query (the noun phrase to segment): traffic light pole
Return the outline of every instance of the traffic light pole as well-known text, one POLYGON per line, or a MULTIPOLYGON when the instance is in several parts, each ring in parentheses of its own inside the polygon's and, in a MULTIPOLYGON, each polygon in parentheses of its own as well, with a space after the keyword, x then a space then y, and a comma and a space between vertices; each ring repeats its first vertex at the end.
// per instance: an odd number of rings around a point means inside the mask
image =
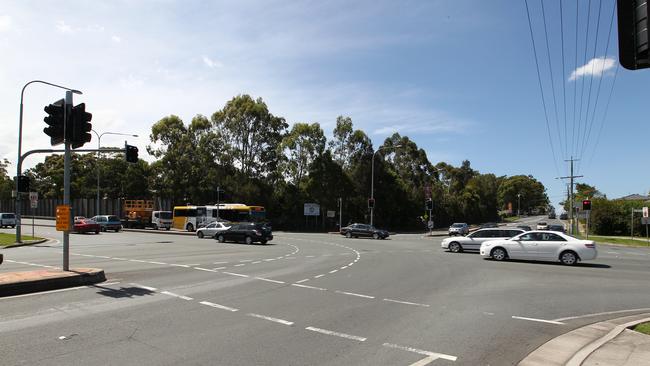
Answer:
MULTIPOLYGON (((64 200, 63 204, 69 207, 70 205, 70 158, 71 154, 70 150, 70 142, 68 138, 65 139, 64 162, 64 200)), ((63 231, 63 271, 69 271, 69 230, 63 231)), ((64 121, 68 121, 69 115, 68 115, 72 110, 73 103, 72 98, 72 92, 66 91, 64 114, 64 121)), ((69 124, 64 122, 64 136, 68 136, 67 131, 65 131, 69 124)), ((68 221, 72 222, 71 216, 68 221)))

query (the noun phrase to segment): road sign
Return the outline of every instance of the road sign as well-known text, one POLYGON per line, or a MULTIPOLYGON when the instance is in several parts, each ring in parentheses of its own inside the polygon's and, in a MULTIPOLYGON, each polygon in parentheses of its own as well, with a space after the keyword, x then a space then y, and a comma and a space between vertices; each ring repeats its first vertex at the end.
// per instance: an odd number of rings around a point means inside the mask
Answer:
POLYGON ((69 205, 58 205, 56 208, 56 231, 70 231, 71 225, 71 209, 69 205))
POLYGON ((29 199, 31 204, 31 208, 35 209, 36 208, 38 207, 38 192, 29 192, 29 199))
POLYGON ((336 213, 335 211, 328 210, 327 213, 327 217, 330 218, 334 218, 336 213))
POLYGON ((433 229, 434 227, 434 222, 431 220, 429 220, 428 223, 428 227, 429 229, 433 229))
POLYGON ((320 208, 319 204, 315 203, 305 203, 304 206, 304 215, 307 216, 320 216, 320 208))
POLYGON ((647 207, 643 207, 642 210, 642 215, 644 218, 648 218, 649 216, 649 208, 647 207))

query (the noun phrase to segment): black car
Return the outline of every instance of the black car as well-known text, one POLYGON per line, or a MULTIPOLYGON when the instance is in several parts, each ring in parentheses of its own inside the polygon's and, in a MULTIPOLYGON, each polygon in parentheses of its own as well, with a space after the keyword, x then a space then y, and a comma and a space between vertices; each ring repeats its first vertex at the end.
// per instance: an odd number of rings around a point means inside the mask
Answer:
POLYGON ((267 244, 267 242, 273 239, 272 230, 269 225, 261 223, 238 223, 232 225, 229 229, 219 232, 215 235, 215 239, 222 243, 227 241, 244 242, 247 244, 251 244, 255 242, 259 242, 262 244, 267 244))
POLYGON ((356 223, 345 227, 341 228, 340 233, 348 238, 356 237, 371 237, 375 239, 384 239, 389 237, 389 231, 377 229, 370 225, 364 224, 356 223))
POLYGON ((566 220, 568 219, 568 215, 567 213, 563 213, 561 214, 560 215, 560 220, 566 220))

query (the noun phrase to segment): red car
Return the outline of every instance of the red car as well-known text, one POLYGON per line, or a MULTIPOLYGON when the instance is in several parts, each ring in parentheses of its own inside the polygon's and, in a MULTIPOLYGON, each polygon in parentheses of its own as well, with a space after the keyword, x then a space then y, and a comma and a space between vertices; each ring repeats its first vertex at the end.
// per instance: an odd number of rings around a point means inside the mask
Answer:
POLYGON ((80 220, 75 220, 73 228, 73 232, 81 233, 94 232, 95 234, 99 234, 100 230, 100 225, 96 222, 94 220, 88 219, 82 219, 80 220))

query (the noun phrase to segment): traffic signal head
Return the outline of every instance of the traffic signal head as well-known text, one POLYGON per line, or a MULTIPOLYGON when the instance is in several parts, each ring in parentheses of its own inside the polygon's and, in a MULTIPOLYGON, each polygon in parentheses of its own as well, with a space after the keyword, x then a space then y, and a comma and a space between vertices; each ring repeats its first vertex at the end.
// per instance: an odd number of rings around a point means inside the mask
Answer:
POLYGON ((426 200, 426 209, 429 210, 433 210, 433 203, 432 198, 431 200, 430 198, 426 200))
POLYGON ((137 163, 138 161, 138 148, 134 146, 126 144, 125 145, 125 151, 126 161, 130 163, 137 163))
POLYGON ((30 188, 30 180, 28 176, 21 175, 14 178, 17 180, 17 191, 20 193, 25 193, 29 192, 30 188))
POLYGON ((369 198, 368 201, 368 208, 374 208, 375 202, 374 198, 369 198))
POLYGON ((648 0, 617 0, 618 26, 619 48, 619 56, 620 64, 625 68, 631 70, 641 69, 650 67, 650 58, 648 38, 648 0))
POLYGON ((44 119, 48 126, 43 130, 51 139, 51 145, 56 145, 60 144, 64 142, 65 125, 64 114, 64 109, 65 107, 63 98, 45 107, 44 110, 48 115, 44 119))
POLYGON ((85 111, 85 102, 72 107, 71 118, 71 133, 69 134, 71 146, 74 149, 81 147, 86 143, 91 141, 92 137, 90 133, 93 125, 89 123, 92 119, 92 114, 85 111))
POLYGON ((584 211, 591 210, 591 201, 589 200, 584 200, 582 201, 583 209, 584 211))

